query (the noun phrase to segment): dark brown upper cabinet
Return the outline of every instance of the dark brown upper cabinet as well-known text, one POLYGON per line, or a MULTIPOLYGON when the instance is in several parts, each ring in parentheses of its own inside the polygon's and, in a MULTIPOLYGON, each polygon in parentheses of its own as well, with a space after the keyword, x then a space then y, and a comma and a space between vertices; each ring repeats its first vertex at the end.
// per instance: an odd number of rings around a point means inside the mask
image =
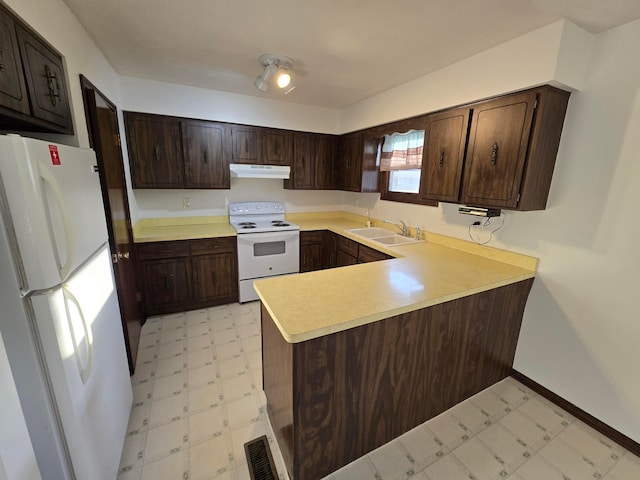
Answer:
POLYGON ((425 141, 423 152, 420 195, 423 199, 450 202, 458 201, 462 176, 462 172, 470 111, 468 107, 446 111, 426 116, 425 141))
POLYGON ((28 115, 30 112, 25 80, 23 74, 14 19, 5 10, 0 7, 0 51, 2 55, 0 59, 0 105, 6 108, 28 115))
POLYGON ((473 110, 465 163, 461 202, 469 205, 524 210, 541 210, 545 208, 559 144, 569 93, 550 86, 546 86, 472 105, 473 110))
POLYGON ((284 187, 290 189, 315 189, 315 183, 316 144, 314 134, 301 132, 295 132, 293 135, 293 156, 292 160, 290 178, 284 181, 284 187))
POLYGON ((300 132, 293 132, 293 154, 291 162, 291 178, 284 181, 284 187, 288 189, 335 189, 333 174, 333 165, 337 143, 336 136, 323 134, 300 132))
POLYGON ((282 165, 286 166, 291 164, 292 149, 292 132, 290 131, 252 126, 230 124, 231 138, 231 152, 232 163, 249 164, 282 165))
POLYGON ((292 152, 293 132, 285 130, 262 128, 260 132, 262 147, 259 158, 259 163, 267 165, 280 165, 287 166, 291 165, 292 152))
POLYGON ((325 134, 314 134, 315 140, 315 188, 327 190, 335 189, 335 182, 333 173, 337 147, 337 136, 325 134))
POLYGON ((363 192, 378 192, 378 168, 376 163, 380 142, 379 138, 366 135, 363 131, 341 136, 338 145, 338 155, 335 164, 336 181, 338 188, 346 191, 363 192))
POLYGON ((230 175, 227 157, 227 129, 225 124, 211 122, 191 120, 182 121, 184 145, 185 183, 185 188, 209 188, 226 189, 230 188, 230 175))
POLYGON ((231 163, 250 164, 255 164, 260 163, 260 128, 251 126, 239 125, 230 125, 231 135, 231 163))
POLYGON ((73 134, 73 127, 67 88, 67 82, 61 55, 0 4, 0 127, 4 129, 50 132, 73 134))
POLYGON ((184 163, 182 151, 182 138, 181 125, 179 119, 173 117, 125 112, 125 124, 128 143, 131 173, 133 188, 184 188, 184 163))

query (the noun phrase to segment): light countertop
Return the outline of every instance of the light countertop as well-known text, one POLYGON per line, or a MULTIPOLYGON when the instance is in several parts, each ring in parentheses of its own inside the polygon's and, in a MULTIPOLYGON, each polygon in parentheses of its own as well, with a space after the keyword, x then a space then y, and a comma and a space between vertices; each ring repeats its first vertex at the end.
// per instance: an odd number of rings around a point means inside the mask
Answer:
MULTIPOLYGON (((426 242, 394 247, 386 247, 350 233, 345 230, 364 227, 363 222, 347 218, 291 218, 303 231, 329 230, 394 256, 393 259, 254 281, 257 293, 287 342, 296 343, 369 323, 535 277, 537 259, 426 232, 426 242)), ((384 226, 376 221, 376 226, 384 226)))
MULTIPOLYGON (((522 255, 436 234, 425 232, 426 242, 386 248, 373 241, 352 234, 346 230, 364 227, 364 218, 342 212, 330 212, 321 214, 289 214, 286 218, 299 225, 302 231, 329 230, 396 257, 388 260, 259 280, 254 283, 257 293, 287 342, 296 343, 352 328, 383 319, 535 277, 537 259, 522 255)), ((235 236, 235 232, 224 217, 196 217, 172 219, 143 219, 134 226, 134 239, 136 243, 231 236, 235 236)), ((375 225, 395 231, 392 226, 374 221, 375 225)))
POLYGON ((237 232, 229 225, 227 216, 219 216, 217 217, 195 217, 173 218, 152 218, 142 219, 136 223, 133 229, 134 242, 139 243, 209 238, 229 236, 235 236, 237 232))

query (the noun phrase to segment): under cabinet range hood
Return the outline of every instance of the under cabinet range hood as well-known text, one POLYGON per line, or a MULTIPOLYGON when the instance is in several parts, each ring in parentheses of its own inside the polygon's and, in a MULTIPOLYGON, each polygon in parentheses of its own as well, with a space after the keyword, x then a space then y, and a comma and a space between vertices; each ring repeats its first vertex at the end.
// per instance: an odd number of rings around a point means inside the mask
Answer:
POLYGON ((286 179, 290 179, 290 167, 288 166, 249 164, 230 164, 230 172, 232 177, 243 178, 263 178, 286 179))

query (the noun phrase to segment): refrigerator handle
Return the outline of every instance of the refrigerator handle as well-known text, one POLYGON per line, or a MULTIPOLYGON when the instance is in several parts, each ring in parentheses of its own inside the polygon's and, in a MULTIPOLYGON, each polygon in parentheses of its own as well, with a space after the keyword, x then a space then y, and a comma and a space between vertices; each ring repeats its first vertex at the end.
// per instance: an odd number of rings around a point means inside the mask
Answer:
MULTIPOLYGON (((73 236, 71 228, 71 223, 68 211, 64 202, 62 194, 58 185, 54 177, 48 169, 38 164, 38 169, 40 176, 51 188, 61 214, 65 239, 64 239, 66 254, 65 264, 59 266, 61 281, 65 281, 70 274, 73 263, 73 236)), ((56 240, 53 232, 51 232, 52 242, 56 247, 56 240)), ((50 214, 47 208, 45 209, 48 217, 50 214)))
POLYGON ((91 374, 93 366, 93 340, 91 330, 87 323, 79 301, 67 287, 63 285, 63 294, 65 298, 65 308, 67 316, 67 320, 73 346, 74 354, 79 373, 83 383, 85 385, 91 374), (83 364, 76 336, 68 303, 69 301, 76 306, 80 318, 84 336, 84 340, 87 346, 87 357, 86 364, 83 364))

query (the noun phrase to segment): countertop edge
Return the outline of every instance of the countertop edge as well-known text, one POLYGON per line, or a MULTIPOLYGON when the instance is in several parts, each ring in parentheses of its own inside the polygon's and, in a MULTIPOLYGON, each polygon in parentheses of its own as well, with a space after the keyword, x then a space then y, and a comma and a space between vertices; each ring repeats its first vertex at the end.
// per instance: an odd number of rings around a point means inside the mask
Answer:
POLYGON ((338 325, 332 325, 296 334, 290 334, 284 329, 278 320, 276 315, 271 309, 258 287, 256 290, 262 304, 266 308, 275 324, 286 342, 291 344, 299 343, 372 323, 392 317, 462 298, 531 279, 536 277, 536 272, 531 272, 503 280, 447 295, 430 299, 416 303, 389 310, 381 311, 375 314, 357 318, 344 322, 338 325))

